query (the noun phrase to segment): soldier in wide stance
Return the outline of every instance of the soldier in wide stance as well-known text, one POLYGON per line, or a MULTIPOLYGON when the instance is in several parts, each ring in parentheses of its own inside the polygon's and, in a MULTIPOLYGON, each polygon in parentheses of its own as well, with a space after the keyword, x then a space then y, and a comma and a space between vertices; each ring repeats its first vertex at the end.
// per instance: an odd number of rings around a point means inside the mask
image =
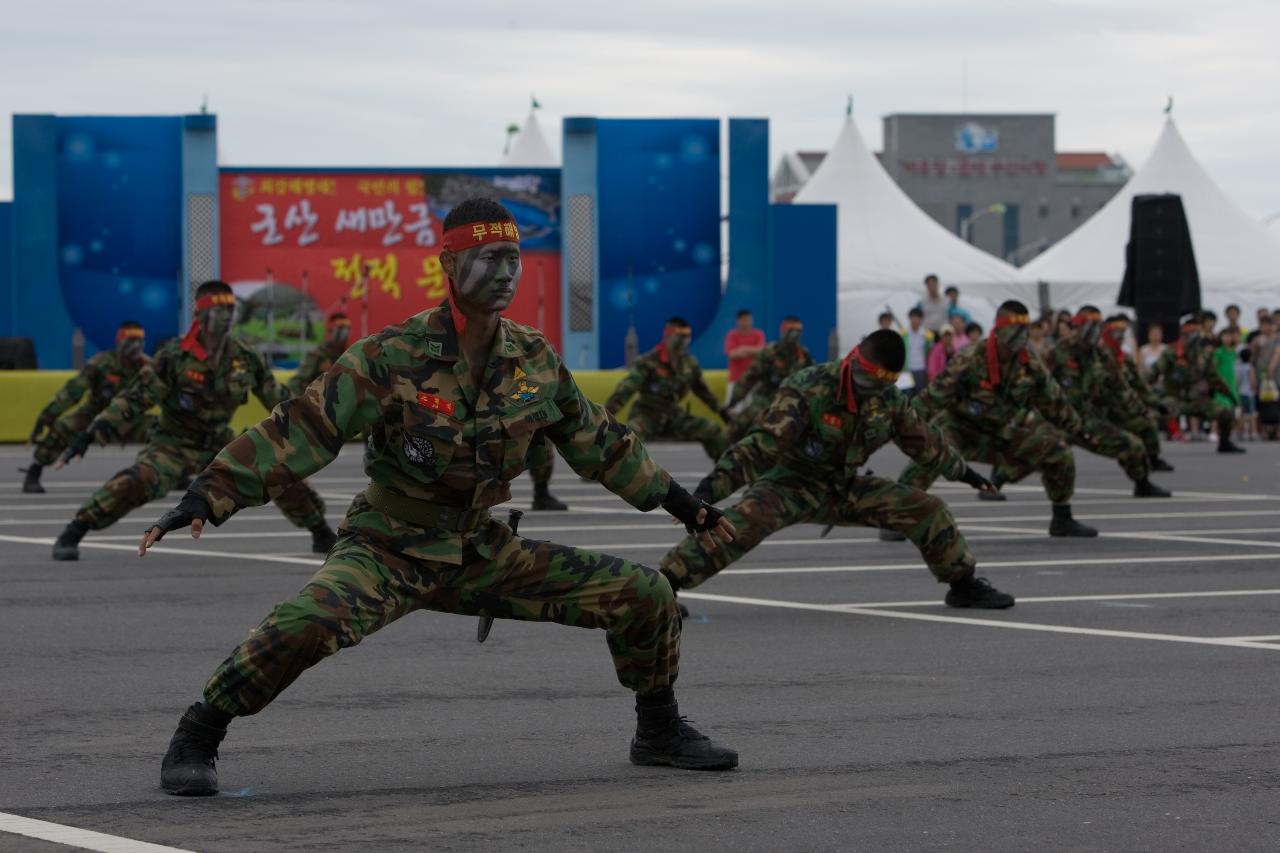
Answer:
POLYGON ((681 317, 672 317, 666 324, 662 341, 652 350, 639 358, 606 401, 605 410, 615 416, 633 396, 637 398, 628 416, 628 425, 644 440, 664 439, 699 442, 712 460, 717 459, 727 445, 728 438, 725 428, 708 419, 692 414, 683 407, 683 398, 691 392, 727 423, 730 415, 706 385, 698 360, 688 350, 692 332, 690 324, 681 317))
POLYGON ((542 333, 499 317, 514 297, 521 270, 518 232, 511 214, 496 202, 473 198, 456 206, 445 219, 442 265, 449 279, 449 302, 357 342, 325 375, 221 451, 180 502, 145 534, 140 555, 166 532, 188 526, 197 537, 207 521, 219 526, 242 507, 259 505, 333 461, 346 437, 368 430, 365 467, 372 484, 355 498, 324 565, 295 598, 279 604, 213 673, 200 700, 184 712, 162 763, 161 787, 174 794, 213 794, 217 789, 215 759, 230 720, 259 712, 312 665, 418 609, 604 628, 619 681, 636 694, 637 726, 629 754, 635 764, 723 770, 737 765, 737 753, 703 736, 680 717, 673 689, 678 670, 681 625, 671 586, 659 572, 620 558, 522 537, 489 516, 490 507, 510 499, 510 482, 524 470, 531 442, 548 438, 578 474, 599 482, 644 512, 660 506, 710 541, 728 540, 734 531, 722 513, 695 499, 650 458, 635 434, 588 401, 542 333))
MULTIPOLYGON (((113 476, 85 502, 55 542, 52 555, 55 560, 78 560, 80 541, 88 530, 106 529, 134 509, 162 497, 186 476, 200 471, 233 436, 230 419, 251 393, 268 409, 288 396, 256 351, 230 333, 236 299, 227 283, 209 280, 197 288, 193 323, 185 337, 165 342, 153 358, 92 422, 64 453, 61 464, 84 455, 92 442, 115 440, 154 405, 160 405, 161 416, 132 465, 113 476)), ((325 520, 323 500, 304 482, 298 481, 272 495, 276 504, 294 525, 312 532, 312 551, 325 554, 337 538, 325 520)))
POLYGON ((944 601, 950 606, 999 609, 1013 606, 1014 599, 975 575, 976 561, 944 500, 919 489, 859 473, 859 469, 875 451, 890 441, 927 469, 978 488, 991 488, 988 482, 969 467, 938 431, 928 425, 894 383, 905 362, 906 347, 898 333, 883 329, 870 334, 839 363, 830 362, 804 369, 786 380, 770 406, 758 417, 745 437, 728 449, 694 493, 708 502, 721 499, 747 484, 743 498, 725 513, 738 531, 733 543, 708 549, 693 537, 688 537, 665 556, 659 567, 677 590, 696 587, 750 551, 773 533, 798 523, 880 527, 899 531, 919 548, 936 580, 950 584, 944 601))
MULTIPOLYGON (((40 481, 43 469, 56 462, 59 456, 88 426, 99 412, 108 405, 121 387, 127 385, 149 359, 144 353, 146 331, 136 321, 124 321, 117 328, 114 349, 101 351, 89 359, 81 370, 62 387, 39 414, 29 440, 34 447, 33 462, 24 470, 25 476, 22 489, 23 493, 45 493, 40 481)), ((153 420, 145 415, 131 424, 122 425, 120 441, 143 440, 153 420)))

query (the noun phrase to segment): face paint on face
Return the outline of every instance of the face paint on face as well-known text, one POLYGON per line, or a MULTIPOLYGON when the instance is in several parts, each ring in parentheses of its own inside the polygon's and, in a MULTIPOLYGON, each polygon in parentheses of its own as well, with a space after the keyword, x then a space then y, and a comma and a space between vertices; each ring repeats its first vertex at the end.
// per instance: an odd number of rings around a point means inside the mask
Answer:
POLYGON ((803 333, 803 328, 792 327, 785 330, 782 336, 782 340, 789 344, 797 344, 801 341, 803 333))
POLYGON ((459 252, 456 256, 455 266, 456 276, 453 283, 456 298, 484 311, 497 312, 505 309, 512 303, 521 275, 519 243, 503 241, 486 244, 459 252))
POLYGON ((1025 350, 1029 339, 1029 326, 1025 324, 1018 324, 1004 327, 996 330, 997 341, 1008 354, 1017 354, 1025 350))
POLYGON ((350 333, 350 326, 346 324, 342 325, 331 327, 328 337, 329 341, 336 346, 345 347, 349 341, 350 333))
POLYGON ((215 305, 200 312, 199 318, 202 332, 211 341, 220 340, 230 332, 234 311, 231 306, 215 305))
POLYGON ((123 361, 134 361, 141 357, 144 350, 145 339, 141 337, 124 337, 117 340, 116 350, 117 354, 123 361))
POLYGON ((665 339, 667 350, 675 354, 683 354, 688 348, 691 337, 689 330, 685 329, 677 329, 671 331, 665 339))
POLYGON ((1077 332, 1079 341, 1086 347, 1093 347, 1098 345, 1101 333, 1101 328, 1099 323, 1091 321, 1080 327, 1077 332))

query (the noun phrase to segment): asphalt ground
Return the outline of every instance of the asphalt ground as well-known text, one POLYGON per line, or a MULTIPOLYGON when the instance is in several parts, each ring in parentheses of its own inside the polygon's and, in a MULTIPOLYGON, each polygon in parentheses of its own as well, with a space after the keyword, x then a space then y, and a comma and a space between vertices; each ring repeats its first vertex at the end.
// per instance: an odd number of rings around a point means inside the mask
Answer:
MULTIPOLYGON (((696 726, 739 749, 741 766, 724 774, 631 767, 626 750, 634 722, 630 695, 617 685, 601 633, 500 620, 486 645, 475 643, 475 619, 417 612, 310 670, 262 714, 234 722, 219 764, 223 793, 217 798, 181 800, 158 790, 159 762, 177 718, 218 662, 277 601, 293 595, 320 563, 272 506, 248 511, 196 543, 173 535, 143 562, 132 553, 142 529, 168 506, 154 505, 85 540, 80 563, 53 563, 49 544, 92 488, 131 460, 132 450, 94 449, 81 465, 45 476, 48 495, 21 496, 14 472, 0 506, 0 851, 68 849, 45 839, 66 826, 65 842, 105 849, 144 849, 124 839, 198 851, 351 850, 1125 850, 1275 850, 1280 844, 1280 445, 1249 444, 1246 456, 1218 456, 1209 443, 1167 447, 1177 472, 1155 477, 1175 498, 1136 501, 1116 464, 1078 451, 1077 517, 1104 531, 1097 540, 1054 540, 1045 535, 1050 511, 1037 481, 1011 488, 1007 504, 979 502, 966 487, 940 483, 979 559, 981 573, 1020 599, 1008 612, 952 611, 909 543, 880 543, 871 529, 839 529, 823 540, 812 524, 787 529, 684 600, 694 613, 685 626, 679 699, 696 726)), ((601 549, 655 564, 679 536, 663 516, 639 514, 560 464, 553 489, 573 510, 526 515, 520 533, 601 549)), ((355 446, 314 479, 336 522, 363 481, 355 446)), ((710 464, 693 445, 656 445, 653 453, 691 488, 710 464)), ((870 466, 894 477, 904 462, 887 449, 870 466)), ((10 472, 26 458, 20 447, 7 447, 0 461, 10 472)), ((530 485, 522 479, 513 506, 527 507, 530 485)))

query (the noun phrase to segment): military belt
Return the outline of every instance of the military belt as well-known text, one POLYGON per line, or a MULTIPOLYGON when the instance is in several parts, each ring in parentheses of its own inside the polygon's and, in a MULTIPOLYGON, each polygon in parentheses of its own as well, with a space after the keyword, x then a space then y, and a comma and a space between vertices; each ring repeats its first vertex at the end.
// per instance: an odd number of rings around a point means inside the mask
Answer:
POLYGON ((473 530, 489 520, 490 514, 488 508, 466 509, 454 505, 437 503, 396 494, 378 484, 371 484, 365 489, 364 494, 371 507, 397 519, 426 528, 435 528, 455 532, 465 532, 473 530))

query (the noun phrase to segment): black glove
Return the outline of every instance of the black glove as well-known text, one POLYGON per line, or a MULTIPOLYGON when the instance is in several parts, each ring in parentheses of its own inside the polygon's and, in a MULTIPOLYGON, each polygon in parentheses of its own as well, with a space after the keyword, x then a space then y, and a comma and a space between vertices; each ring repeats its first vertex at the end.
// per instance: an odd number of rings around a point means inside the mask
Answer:
POLYGON ((82 458, 95 439, 96 431, 94 425, 90 424, 89 428, 74 439, 63 453, 60 460, 61 464, 66 464, 77 458, 82 458))
POLYGON ((721 406, 717 411, 718 416, 726 423, 729 423, 731 419, 731 415, 727 406, 721 406))
POLYGON ((210 505, 204 497, 196 493, 187 491, 176 507, 168 511, 155 523, 148 528, 148 533, 151 529, 158 528, 162 531, 155 541, 160 541, 165 534, 173 530, 189 527, 195 519, 207 520, 211 512, 210 505))
POLYGON ((967 467, 965 471, 960 478, 961 481, 969 485, 976 490, 984 490, 995 491, 994 485, 989 481, 970 467, 967 467))
POLYGON ((688 533, 695 534, 708 531, 717 526, 724 513, 708 503, 690 494, 673 479, 662 505, 669 514, 684 524, 688 533), (706 511, 705 521, 697 522, 697 515, 704 507, 706 511))
POLYGON ((714 503, 714 490, 713 486, 712 475, 708 474, 697 485, 693 493, 693 497, 698 500, 708 503, 714 503))
POLYGON ((28 440, 28 442, 33 444, 37 442, 43 432, 51 426, 54 421, 53 417, 48 417, 42 413, 37 419, 28 440))

